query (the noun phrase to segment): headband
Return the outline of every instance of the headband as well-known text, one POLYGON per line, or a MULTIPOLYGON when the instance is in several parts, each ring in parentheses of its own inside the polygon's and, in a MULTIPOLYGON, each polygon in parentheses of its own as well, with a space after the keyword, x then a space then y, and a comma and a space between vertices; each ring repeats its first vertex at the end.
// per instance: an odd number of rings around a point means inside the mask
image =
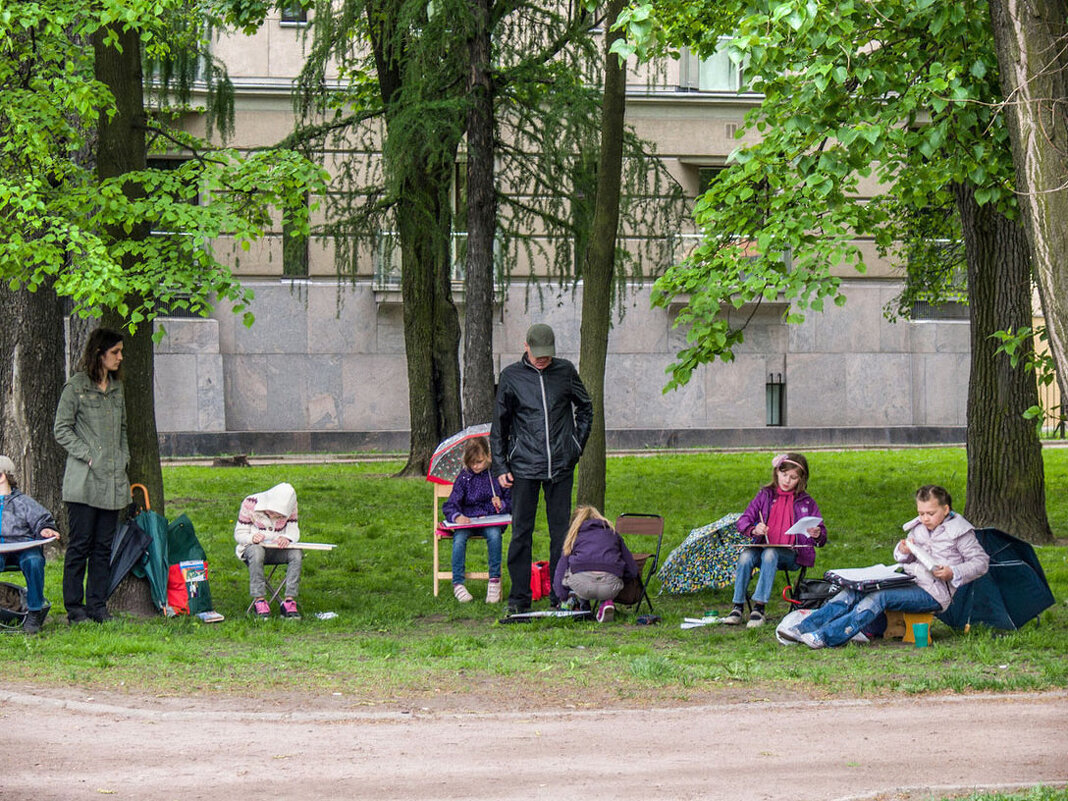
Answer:
POLYGON ((777 469, 784 463, 800 468, 803 467, 798 463, 788 458, 786 454, 781 454, 776 456, 772 460, 773 469, 777 469))

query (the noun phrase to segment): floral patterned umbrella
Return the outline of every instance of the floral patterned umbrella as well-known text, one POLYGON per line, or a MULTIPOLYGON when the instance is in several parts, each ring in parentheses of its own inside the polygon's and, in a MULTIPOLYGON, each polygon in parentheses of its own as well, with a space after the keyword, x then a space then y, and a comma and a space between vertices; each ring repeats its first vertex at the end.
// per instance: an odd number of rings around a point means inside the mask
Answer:
POLYGON ((463 466, 463 452, 467 441, 476 437, 488 437, 491 425, 488 423, 471 426, 443 440, 437 447, 432 455, 426 480, 441 484, 449 484, 453 483, 463 466))
POLYGON ((736 545, 744 543, 748 540, 738 532, 736 524, 741 515, 733 512, 708 525, 692 530, 685 540, 670 553, 659 569, 657 575, 661 583, 660 593, 678 594, 695 592, 709 588, 721 588, 733 585, 738 557, 740 552, 736 545))

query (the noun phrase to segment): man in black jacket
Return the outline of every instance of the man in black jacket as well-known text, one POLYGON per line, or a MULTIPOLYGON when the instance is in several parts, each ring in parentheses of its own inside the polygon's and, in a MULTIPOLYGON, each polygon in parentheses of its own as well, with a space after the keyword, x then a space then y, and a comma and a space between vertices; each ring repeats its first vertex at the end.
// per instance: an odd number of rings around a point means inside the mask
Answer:
POLYGON ((511 487, 513 528, 507 561, 511 584, 508 606, 509 613, 529 611, 532 598, 530 583, 532 538, 540 491, 544 491, 550 539, 550 575, 554 574, 568 527, 574 471, 590 433, 593 413, 591 400, 573 364, 567 360, 555 358, 555 338, 551 327, 535 323, 526 333, 524 357, 501 371, 490 438, 494 472, 502 487, 511 487))

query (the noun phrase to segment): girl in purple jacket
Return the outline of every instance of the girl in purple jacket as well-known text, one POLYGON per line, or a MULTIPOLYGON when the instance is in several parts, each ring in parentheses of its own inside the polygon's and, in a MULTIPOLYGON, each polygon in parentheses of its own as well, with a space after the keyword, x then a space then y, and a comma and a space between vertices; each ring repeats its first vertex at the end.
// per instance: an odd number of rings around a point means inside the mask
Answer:
POLYGON ((806 517, 821 517, 818 505, 806 491, 809 470, 806 458, 801 454, 787 453, 773 457, 771 481, 758 492, 737 522, 738 531, 747 536, 756 544, 788 546, 780 548, 762 547, 743 548, 739 557, 736 573, 732 610, 724 620, 727 625, 739 625, 744 618, 744 606, 753 568, 760 567, 756 588, 752 597, 753 605, 746 627, 753 628, 764 624, 766 605, 770 597, 776 573, 780 569, 792 570, 802 566, 809 567, 815 563, 815 547, 822 547, 827 541, 827 531, 822 521, 799 535, 785 534, 795 523, 806 517))
POLYGON ((566 598, 569 592, 581 601, 601 601, 595 616, 600 623, 614 619, 614 600, 624 586, 624 579, 638 576, 638 567, 629 549, 607 519, 595 507, 582 505, 576 508, 564 542, 554 578, 554 590, 557 598, 566 598))
MULTIPOLYGON (((511 513, 509 490, 501 487, 489 469, 492 462, 489 446, 484 436, 469 440, 464 449, 463 458, 464 467, 454 482, 450 496, 442 508, 446 519, 449 523, 468 523, 472 518, 511 513)), ((461 603, 469 602, 474 598, 465 586, 467 540, 472 534, 483 536, 487 541, 489 581, 486 598, 486 603, 497 603, 502 599, 500 578, 504 525, 453 529, 452 564, 454 597, 461 603)))

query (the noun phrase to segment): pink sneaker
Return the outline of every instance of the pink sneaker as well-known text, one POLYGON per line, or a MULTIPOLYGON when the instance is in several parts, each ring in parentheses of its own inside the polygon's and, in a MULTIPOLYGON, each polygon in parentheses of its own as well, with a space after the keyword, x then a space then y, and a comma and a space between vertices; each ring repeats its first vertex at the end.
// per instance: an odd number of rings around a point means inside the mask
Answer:
POLYGON ((260 618, 268 618, 272 612, 269 603, 264 599, 258 599, 254 601, 252 610, 254 615, 260 618))
POLYGON ((596 618, 598 622, 611 622, 614 618, 614 602, 611 600, 605 600, 600 605, 596 614, 596 618))
POLYGON ((281 605, 281 613, 282 617, 290 619, 300 619, 301 615, 294 599, 285 599, 281 605))

